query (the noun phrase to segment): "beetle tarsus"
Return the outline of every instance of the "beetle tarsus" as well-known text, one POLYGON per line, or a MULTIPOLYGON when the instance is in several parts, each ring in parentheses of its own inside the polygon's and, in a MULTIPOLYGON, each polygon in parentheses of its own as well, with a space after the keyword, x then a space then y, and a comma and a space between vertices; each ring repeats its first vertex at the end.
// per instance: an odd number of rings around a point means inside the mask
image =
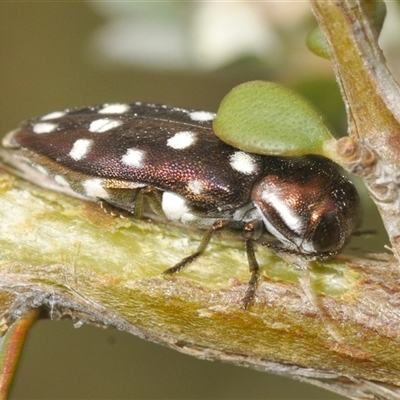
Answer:
POLYGON ((254 301, 258 283, 260 276, 256 270, 252 274, 250 279, 248 285, 245 295, 242 299, 242 301, 243 309, 247 310, 251 305, 254 301))

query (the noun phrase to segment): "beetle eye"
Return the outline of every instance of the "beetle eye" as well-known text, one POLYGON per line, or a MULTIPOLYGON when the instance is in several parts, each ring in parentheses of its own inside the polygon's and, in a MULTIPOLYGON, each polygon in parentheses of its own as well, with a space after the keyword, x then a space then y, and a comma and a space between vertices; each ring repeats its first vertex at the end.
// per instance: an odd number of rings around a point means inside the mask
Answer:
POLYGON ((341 231, 339 223, 337 216, 333 213, 326 213, 320 219, 314 233, 312 240, 313 246, 316 252, 326 252, 334 250, 340 248, 341 238, 341 231))

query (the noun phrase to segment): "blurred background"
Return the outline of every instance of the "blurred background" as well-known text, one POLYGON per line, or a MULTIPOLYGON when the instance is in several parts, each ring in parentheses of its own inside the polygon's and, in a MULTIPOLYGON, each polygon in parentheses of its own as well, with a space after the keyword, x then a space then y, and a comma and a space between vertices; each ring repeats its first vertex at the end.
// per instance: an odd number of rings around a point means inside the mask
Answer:
MULTIPOLYGON (((310 100, 339 135, 344 135, 346 131, 344 108, 330 68, 330 63, 311 54, 305 46, 306 35, 314 23, 309 4, 301 1, 283 2, 69 2, 0 2, 0 136, 15 128, 20 121, 64 108, 109 102, 154 102, 183 107, 216 111, 223 96, 234 86, 247 80, 266 79, 282 83, 300 92, 310 100)), ((283 378, 225 364, 201 361, 112 329, 104 330, 87 325, 75 330, 71 321, 39 321, 29 334, 10 399, 152 398, 233 399, 337 399, 341 397, 311 386, 283 378)), ((399 74, 399 9, 391 3, 381 40, 392 71, 399 74)), ((364 207, 364 229, 375 229, 378 233, 372 237, 353 240, 349 247, 355 251, 366 242, 369 250, 382 251, 386 238, 373 205, 366 200, 364 207)))

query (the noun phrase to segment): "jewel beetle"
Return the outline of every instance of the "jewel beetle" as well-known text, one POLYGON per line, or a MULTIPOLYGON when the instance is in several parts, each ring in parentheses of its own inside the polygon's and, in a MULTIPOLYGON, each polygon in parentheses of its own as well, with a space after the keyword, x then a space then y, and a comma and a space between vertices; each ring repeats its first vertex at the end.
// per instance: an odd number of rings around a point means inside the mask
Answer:
POLYGON ((223 229, 242 230, 251 276, 243 302, 245 308, 254 300, 259 268, 254 252, 254 242, 267 232, 278 241, 278 249, 298 254, 309 259, 328 258, 338 253, 359 223, 359 197, 353 184, 341 174, 337 165, 323 156, 313 155, 283 157, 252 154, 237 149, 217 138, 212 130, 213 113, 137 102, 132 104, 109 104, 54 112, 25 122, 17 129, 5 136, 0 154, 2 161, 16 174, 38 185, 91 201, 97 201, 138 217, 158 215, 169 221, 204 229, 204 238, 196 251, 167 270, 166 275, 178 272, 204 252, 214 232, 223 229))

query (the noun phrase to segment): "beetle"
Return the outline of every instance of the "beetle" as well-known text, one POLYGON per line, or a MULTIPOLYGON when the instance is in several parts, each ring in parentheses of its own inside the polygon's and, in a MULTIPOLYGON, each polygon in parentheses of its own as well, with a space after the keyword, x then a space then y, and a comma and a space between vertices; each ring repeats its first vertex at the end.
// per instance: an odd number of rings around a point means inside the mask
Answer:
POLYGON ((224 229, 242 230, 251 276, 243 302, 245 309, 254 300, 259 268, 254 252, 254 243, 266 232, 276 238, 280 245, 269 245, 277 250, 292 252, 308 259, 328 258, 337 254, 359 223, 360 207, 358 194, 353 184, 341 174, 337 165, 321 155, 290 156, 270 156, 247 153, 223 142, 215 136, 212 126, 214 113, 137 102, 132 104, 114 103, 55 112, 25 122, 17 129, 5 136, 0 156, 13 172, 38 185, 91 201, 97 201, 137 217, 159 214, 167 220, 205 230, 203 239, 195 252, 164 272, 171 275, 180 271, 204 252, 214 232, 224 229))

